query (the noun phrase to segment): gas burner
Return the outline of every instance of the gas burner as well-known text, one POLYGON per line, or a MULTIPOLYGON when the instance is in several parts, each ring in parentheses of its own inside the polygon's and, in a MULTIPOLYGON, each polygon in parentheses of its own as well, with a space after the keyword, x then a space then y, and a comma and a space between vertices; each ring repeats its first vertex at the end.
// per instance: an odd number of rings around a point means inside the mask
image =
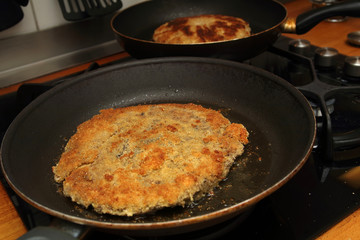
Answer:
MULTIPOLYGON (((323 115, 320 106, 314 102, 310 99, 308 99, 309 102, 313 110, 315 117, 322 117, 323 115)), ((331 114, 334 112, 334 107, 335 99, 333 98, 325 101, 327 108, 328 113, 331 114)))

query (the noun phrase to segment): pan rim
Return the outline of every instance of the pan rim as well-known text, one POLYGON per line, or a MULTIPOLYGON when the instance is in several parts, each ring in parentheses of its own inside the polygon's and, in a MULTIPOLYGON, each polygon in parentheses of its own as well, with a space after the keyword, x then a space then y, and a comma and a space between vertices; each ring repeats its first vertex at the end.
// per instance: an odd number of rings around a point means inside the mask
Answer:
POLYGON ((121 230, 132 230, 163 229, 184 226, 211 220, 219 217, 219 215, 229 215, 236 214, 246 206, 255 204, 262 199, 274 192, 282 186, 296 174, 305 163, 311 153, 312 147, 315 141, 316 127, 314 114, 309 103, 301 92, 285 80, 277 76, 272 74, 272 80, 281 85, 285 85, 286 89, 290 91, 295 98, 307 106, 306 112, 312 120, 311 125, 311 138, 308 143, 307 150, 302 158, 293 170, 266 190, 246 200, 228 207, 208 213, 183 219, 159 222, 133 223, 127 223, 107 222, 81 217, 74 216, 51 209, 23 194, 10 178, 6 172, 3 157, 3 153, 7 143, 6 142, 11 132, 22 118, 26 116, 33 108, 45 101, 55 93, 74 84, 86 78, 97 75, 116 69, 126 68, 130 66, 135 66, 149 63, 153 64, 177 62, 188 62, 219 64, 236 67, 240 66, 258 74, 269 77, 270 73, 256 67, 240 63, 227 60, 197 57, 165 57, 161 58, 156 58, 140 60, 102 68, 65 82, 44 93, 36 99, 19 114, 11 124, 5 134, 0 149, 0 161, 2 170, 6 180, 14 191, 23 199, 31 205, 53 216, 58 217, 77 223, 97 227, 121 230))
MULTIPOLYGON (((137 7, 135 6, 140 5, 145 2, 142 2, 138 3, 127 8, 117 12, 111 19, 110 22, 110 26, 113 32, 125 39, 128 39, 139 42, 149 44, 156 46, 158 45, 161 46, 180 46, 178 47, 184 46, 182 47, 191 46, 200 46, 204 45, 209 46, 215 44, 225 44, 243 40, 244 39, 249 39, 249 38, 258 36, 274 30, 282 26, 286 21, 288 17, 288 12, 286 7, 282 3, 277 0, 272 0, 272 2, 274 2, 283 8, 285 15, 283 19, 277 24, 267 29, 250 35, 250 36, 243 38, 239 38, 228 40, 215 41, 211 42, 197 43, 184 44, 170 43, 159 43, 152 40, 141 39, 139 38, 129 36, 120 32, 115 28, 114 23, 115 19, 121 14, 125 11, 133 7, 137 7)), ((148 0, 150 1, 146 1, 146 2, 150 2, 153 0, 148 0)))

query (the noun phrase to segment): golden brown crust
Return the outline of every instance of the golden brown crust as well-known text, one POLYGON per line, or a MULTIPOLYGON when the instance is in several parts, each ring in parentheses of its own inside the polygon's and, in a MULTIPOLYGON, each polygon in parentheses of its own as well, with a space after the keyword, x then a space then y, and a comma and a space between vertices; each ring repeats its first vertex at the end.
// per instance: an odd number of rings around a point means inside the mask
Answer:
POLYGON ((243 144, 247 143, 248 132, 242 124, 231 123, 217 111, 207 109, 195 104, 160 104, 158 105, 145 105, 103 110, 91 119, 79 125, 76 134, 71 137, 57 165, 53 167, 54 177, 57 182, 62 182, 64 194, 71 197, 74 201, 86 207, 92 205, 97 212, 131 216, 165 207, 177 205, 184 205, 188 200, 192 200, 196 193, 209 191, 225 178, 235 158, 243 153, 243 144))
POLYGON ((231 40, 243 38, 250 36, 251 29, 247 22, 240 18, 230 16, 218 15, 201 15, 197 16, 185 17, 175 19, 160 26, 153 32, 153 40, 158 43, 175 44, 190 44, 214 42, 231 40))

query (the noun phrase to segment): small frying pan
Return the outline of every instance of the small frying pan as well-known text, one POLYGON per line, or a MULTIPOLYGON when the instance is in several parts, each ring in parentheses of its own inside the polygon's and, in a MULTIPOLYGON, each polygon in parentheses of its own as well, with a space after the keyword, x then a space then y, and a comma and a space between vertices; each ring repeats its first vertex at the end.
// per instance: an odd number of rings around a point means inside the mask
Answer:
POLYGON ((104 229, 114 229, 122 233, 152 235, 172 234, 196 230, 219 223, 243 213, 259 201, 279 188, 299 171, 311 152, 315 136, 315 120, 312 109, 303 95, 295 88, 284 80, 270 73, 254 67, 230 61, 212 58, 184 57, 168 57, 135 61, 112 66, 86 73, 78 78, 69 80, 38 97, 19 114, 6 132, 1 148, 1 166, 8 183, 18 195, 37 208, 49 214, 74 222, 104 229), (153 104, 166 102, 193 103, 219 110, 233 122, 244 123, 250 134, 250 142, 246 147, 244 155, 239 158, 233 166, 226 180, 221 183, 213 196, 206 197, 191 206, 168 208, 144 216, 124 217, 97 214, 91 209, 85 209, 63 196, 53 178, 52 167, 57 163, 67 141, 74 133, 78 125, 98 113, 100 109, 142 104, 153 104))
POLYGON ((133 6, 120 12, 113 17, 111 21, 111 25, 116 37, 119 42, 129 54, 136 58, 142 58, 166 56, 195 56, 218 57, 230 59, 244 60, 255 56, 261 53, 274 43, 283 32, 302 34, 307 32, 322 20, 334 16, 349 16, 360 17, 360 1, 349 0, 342 3, 312 10, 297 17, 297 19, 288 18, 285 6, 278 2, 269 0, 224 0, 220 1, 216 0, 154 0, 141 3, 133 6), (252 30, 252 35, 246 38, 229 41, 211 43, 191 44, 162 44, 153 42, 152 35, 155 29, 164 23, 179 17, 193 16, 202 14, 220 14, 243 18, 244 20, 248 22, 252 30))

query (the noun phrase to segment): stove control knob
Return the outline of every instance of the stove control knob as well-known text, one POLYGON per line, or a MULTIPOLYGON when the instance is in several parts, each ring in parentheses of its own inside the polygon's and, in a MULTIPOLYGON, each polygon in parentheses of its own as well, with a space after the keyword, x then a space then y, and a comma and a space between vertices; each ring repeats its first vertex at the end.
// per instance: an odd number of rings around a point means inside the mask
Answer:
POLYGON ((349 43, 356 46, 360 46, 360 31, 354 31, 356 32, 352 32, 347 35, 347 39, 349 43))
POLYGON ((337 50, 333 48, 325 47, 321 47, 323 48, 317 48, 315 51, 314 61, 315 65, 320 67, 329 68, 333 67, 337 65, 337 59, 339 54, 337 50))
POLYGON ((310 42, 308 40, 302 39, 294 39, 296 40, 291 40, 289 43, 289 50, 292 52, 302 55, 306 55, 310 52, 311 46, 310 42))
POLYGON ((360 56, 349 56, 345 58, 344 68, 343 70, 345 74, 346 75, 350 77, 357 78, 359 78, 360 76, 360 56))

